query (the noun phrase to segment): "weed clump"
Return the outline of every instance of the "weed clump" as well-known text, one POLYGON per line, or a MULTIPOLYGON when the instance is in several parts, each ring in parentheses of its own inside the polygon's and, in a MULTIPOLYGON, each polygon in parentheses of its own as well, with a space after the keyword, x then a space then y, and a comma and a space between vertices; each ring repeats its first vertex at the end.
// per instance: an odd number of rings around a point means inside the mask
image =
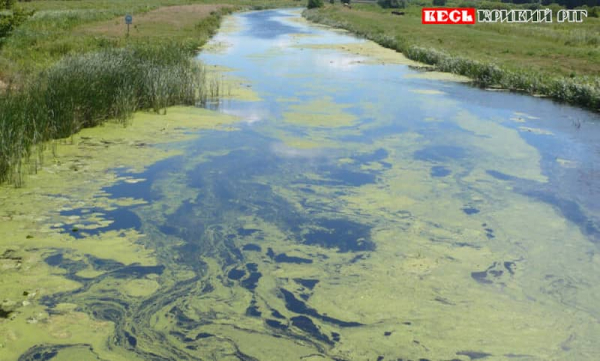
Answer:
MULTIPOLYGON (((21 8, 17 8, 9 13, 0 14, 0 47, 4 39, 8 37, 15 29, 23 23, 35 13, 32 11, 26 11, 21 8)), ((1 2, 0 4, 0 10, 1 8, 1 2)))
POLYGON ((323 7, 324 5, 323 0, 308 0, 307 8, 310 9, 323 7))

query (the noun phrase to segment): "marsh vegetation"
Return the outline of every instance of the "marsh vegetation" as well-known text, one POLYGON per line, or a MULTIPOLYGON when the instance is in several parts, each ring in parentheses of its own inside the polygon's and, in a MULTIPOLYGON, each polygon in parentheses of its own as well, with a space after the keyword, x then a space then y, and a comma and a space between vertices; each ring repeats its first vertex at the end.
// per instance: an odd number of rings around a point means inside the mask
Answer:
POLYGON ((121 49, 108 49, 103 51, 66 57, 26 83, 15 88, 9 88, 0 98, 0 107, 2 114, 0 125, 0 181, 11 181, 18 185, 22 179, 23 164, 34 162, 34 171, 39 160, 35 157, 35 146, 51 139, 67 137, 85 127, 95 126, 109 119, 116 119, 124 122, 138 109, 149 109, 158 112, 168 106, 176 104, 194 105, 207 99, 207 84, 201 64, 190 58, 191 49, 180 48, 180 44, 170 45, 166 44, 141 44, 121 49))

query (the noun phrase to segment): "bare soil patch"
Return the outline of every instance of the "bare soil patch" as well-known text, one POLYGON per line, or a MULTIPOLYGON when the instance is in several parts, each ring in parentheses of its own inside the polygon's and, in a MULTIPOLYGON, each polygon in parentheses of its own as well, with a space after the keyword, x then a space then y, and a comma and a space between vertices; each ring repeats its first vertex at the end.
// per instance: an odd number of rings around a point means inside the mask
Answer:
MULTIPOLYGON (((210 15, 211 12, 227 6, 227 5, 210 4, 204 5, 197 4, 195 5, 169 6, 160 8, 140 15, 133 14, 133 23, 130 28, 130 36, 169 36, 190 30, 201 20, 210 15)), ((82 30, 87 33, 91 33, 117 37, 126 35, 126 27, 123 16, 115 19, 85 26, 82 30)))

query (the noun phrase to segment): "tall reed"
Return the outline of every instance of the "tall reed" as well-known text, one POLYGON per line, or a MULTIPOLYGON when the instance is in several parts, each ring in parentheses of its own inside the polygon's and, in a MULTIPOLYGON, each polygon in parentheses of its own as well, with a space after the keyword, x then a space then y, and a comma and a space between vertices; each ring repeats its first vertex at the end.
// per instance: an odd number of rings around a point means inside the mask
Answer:
POLYGON ((162 43, 158 44, 140 43, 121 49, 108 49, 93 53, 66 57, 17 89, 13 87, 0 94, 0 182, 9 181, 17 185, 22 182, 23 165, 35 155, 35 145, 50 139, 66 137, 85 127, 95 126, 111 118, 126 121, 137 109, 151 109, 157 112, 171 105, 178 104, 193 105, 219 95, 206 79, 202 65, 191 57, 193 45, 162 43))

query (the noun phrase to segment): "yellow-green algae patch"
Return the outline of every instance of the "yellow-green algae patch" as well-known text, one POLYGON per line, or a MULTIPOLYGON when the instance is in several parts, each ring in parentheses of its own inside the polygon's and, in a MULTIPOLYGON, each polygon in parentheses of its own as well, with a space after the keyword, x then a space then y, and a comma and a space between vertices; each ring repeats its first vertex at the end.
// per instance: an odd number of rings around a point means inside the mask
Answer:
POLYGON ((430 89, 411 89, 411 92, 428 95, 441 95, 446 94, 443 92, 438 90, 430 89))
POLYGON ((561 346, 575 334, 583 336, 587 341, 577 342, 577 355, 584 358, 596 349, 588 341, 600 328, 584 321, 585 315, 574 310, 580 308, 593 313, 593 298, 600 292, 596 285, 589 261, 584 266, 577 261, 578 255, 593 247, 577 228, 555 213, 550 206, 486 183, 471 183, 474 193, 486 194, 486 198, 466 195, 454 179, 435 180, 430 178, 428 169, 406 157, 406 151, 394 151, 392 144, 403 144, 402 148, 418 149, 418 144, 403 136, 380 141, 376 144, 389 150, 390 158, 395 159, 394 167, 380 175, 380 183, 352 189, 342 198, 344 213, 369 215, 369 219, 382 220, 372 233, 378 248, 359 263, 324 270, 323 274, 336 275, 322 279, 317 290, 311 299, 311 305, 324 312, 339 315, 342 309, 346 319, 357 319, 373 326, 367 331, 360 328, 343 330, 342 334, 346 341, 339 344, 340 350, 356 358, 397 357, 392 348, 406 350, 404 357, 413 358, 444 359, 451 358, 457 345, 466 350, 481 350, 493 355, 526 354, 535 360, 551 359, 561 352, 561 346), (459 210, 466 204, 470 204, 485 210, 485 215, 474 219, 459 210), (473 275, 500 264, 497 280, 493 275, 479 283, 473 275), (481 226, 482 221, 494 229, 498 241, 488 242, 481 226), (561 255, 560 260, 549 260, 545 254, 549 251, 561 255), (504 263, 519 265, 512 274, 504 267, 504 263), (565 239, 570 239, 568 252, 561 251, 565 239), (390 338, 379 337, 385 332, 391 332, 390 338), (569 294, 570 286, 576 294, 569 294), (582 321, 586 326, 577 326, 582 321))
POLYGON ((434 117, 425 117, 423 120, 424 122, 435 123, 443 122, 445 120, 443 119, 442 119, 434 117))
MULTIPOLYGON (((152 266, 156 264, 154 251, 145 247, 141 241, 146 235, 135 230, 109 231, 78 239, 62 231, 60 225, 82 221, 80 216, 61 217, 60 210, 95 208, 110 210, 124 205, 143 205, 143 201, 132 199, 108 199, 101 189, 123 180, 146 181, 135 177, 120 177, 110 170, 121 166, 138 172, 157 161, 171 157, 182 151, 157 145, 198 137, 198 130, 226 130, 239 119, 203 109, 185 107, 174 107, 166 109, 166 115, 141 112, 135 114, 129 127, 109 122, 102 126, 83 130, 69 139, 55 142, 53 157, 49 149, 45 155, 46 163, 36 174, 29 175, 23 188, 4 185, 0 194, 0 232, 3 236, 0 252, 0 289, 4 299, 2 309, 11 313, 8 318, 0 321, 0 353, 2 359, 16 359, 34 344, 89 344, 100 359, 129 360, 138 359, 132 354, 125 356, 123 351, 109 350, 106 341, 114 331, 113 323, 92 319, 87 314, 68 309, 50 315, 45 308, 38 305, 40 299, 57 293, 72 291, 82 286, 79 282, 65 278, 67 270, 47 265, 43 259, 58 252, 68 261, 84 265, 75 275, 91 279, 102 276, 105 272, 94 269, 87 260, 89 256, 102 260, 128 265, 152 266)), ((125 294, 135 297, 147 295, 159 288, 155 279, 126 282, 122 287, 125 294)), ((109 224, 99 212, 83 216, 101 226, 109 224)), ((85 355, 89 351, 73 349, 69 353, 85 355)))
POLYGON ((521 126, 520 128, 519 126, 519 130, 523 132, 527 132, 539 135, 553 135, 553 133, 551 131, 544 129, 528 127, 521 126))
MULTIPOLYGON (((233 45, 225 40, 224 40, 222 36, 219 36, 212 39, 205 44, 201 49, 204 52, 214 53, 217 54, 226 53, 229 48, 233 45)), ((221 22, 219 29, 219 35, 225 35, 234 33, 240 30, 241 26, 238 19, 236 17, 228 15, 229 16, 225 16, 221 22)))
POLYGON ((541 118, 534 116, 533 116, 529 114, 521 112, 514 112, 513 114, 518 117, 527 118, 525 119, 534 120, 538 120, 541 118))
POLYGON ((231 44, 224 41, 210 41, 201 48, 201 50, 206 52, 213 53, 225 53, 227 49, 231 47, 231 44))
POLYGON ((343 44, 305 44, 295 45, 296 47, 314 49, 328 49, 340 51, 358 56, 365 57, 364 63, 369 64, 395 64, 417 66, 427 66, 425 65, 411 60, 407 58, 401 53, 395 51, 381 46, 380 45, 370 41, 366 41, 362 42, 359 42, 343 44))
POLYGON ((234 99, 244 101, 257 101, 261 100, 260 96, 252 88, 252 84, 240 77, 235 76, 229 73, 234 69, 218 66, 208 66, 205 68, 206 74, 206 78, 205 82, 207 85, 206 87, 212 91, 214 96, 221 99, 234 99))
POLYGON ((357 120, 356 116, 343 110, 352 106, 348 104, 340 104, 335 102, 329 97, 324 97, 319 99, 315 99, 299 104, 291 105, 288 111, 283 114, 283 121, 301 126, 327 128, 347 127, 355 124, 357 120))
POLYGON ((302 149, 311 149, 318 148, 322 147, 322 144, 318 143, 318 142, 307 139, 299 138, 287 138, 289 139, 285 139, 284 144, 289 147, 291 148, 302 149))
MULTIPOLYGON (((331 135, 326 128, 314 127, 303 127, 304 130, 302 135, 299 135, 295 132, 279 127, 268 126, 263 129, 263 133, 267 135, 275 140, 271 147, 271 151, 283 157, 307 157, 322 156, 337 149, 343 148, 343 143, 331 135)), ((335 129, 340 130, 340 128, 335 129)))
MULTIPOLYGON (((34 303, 41 297, 57 292, 63 292, 73 290, 79 287, 78 283, 74 281, 64 279, 59 272, 54 273, 52 268, 42 261, 44 254, 43 250, 29 249, 24 247, 15 240, 8 247, 4 246, 0 251, 3 255, 10 254, 12 259, 6 259, 5 255, 2 260, 3 266, 0 270, 2 276, 0 279, 0 289, 2 289, 2 308, 6 311, 15 311, 28 304, 34 303), (8 261, 13 264, 7 266, 8 261)), ((8 326, 6 320, 4 326, 8 326)))
POLYGON ((432 80, 448 81, 457 82, 470 82, 471 80, 470 78, 463 76, 451 73, 440 72, 436 71, 420 71, 420 72, 408 74, 404 75, 405 78, 412 78, 432 80))
POLYGON ((239 32, 242 27, 238 18, 234 16, 230 15, 226 15, 223 19, 219 27, 219 34, 223 34, 224 35, 239 32))
POLYGON ((576 161, 560 158, 556 158, 556 162, 561 166, 565 168, 575 168, 578 166, 578 162, 574 162, 576 161))
POLYGON ((5 360, 16 360, 23 351, 36 344, 46 344, 67 345, 75 343, 87 345, 93 349, 96 354, 104 358, 108 357, 112 360, 140 360, 134 355, 120 355, 119 352, 110 351, 107 346, 106 339, 114 329, 110 322, 95 320, 85 313, 74 311, 67 311, 56 314, 48 314, 44 308, 36 306, 22 308, 15 318, 8 321, 3 321, 4 324, 0 328, 0 336, 2 340, 2 346, 0 352, 5 360), (10 323, 10 327, 6 327, 6 323, 10 323))
MULTIPOLYGON (((190 263, 175 261, 169 267, 172 275, 163 278, 162 290, 146 295, 139 293, 154 279, 146 277, 131 283, 107 279, 91 289, 93 295, 117 289, 125 296, 137 299, 154 295, 155 306, 143 311, 143 319, 136 319, 138 348, 167 357, 172 351, 195 347, 194 355, 213 355, 224 360, 235 359, 232 355, 239 351, 261 360, 342 358, 355 360, 408 358, 453 359, 459 350, 487 352, 500 358, 506 354, 526 354, 537 360, 550 359, 561 352, 561 346, 575 332, 578 336, 568 343, 578 348, 574 358, 595 350, 588 335, 597 333, 582 313, 572 317, 577 308, 591 309, 598 287, 588 291, 579 288, 576 304, 568 295, 569 288, 544 279, 557 264, 550 264, 541 249, 552 246, 559 253, 559 237, 568 237, 572 248, 566 251, 565 263, 559 262, 561 271, 568 261, 575 262, 580 252, 590 248, 589 243, 574 226, 566 222, 547 205, 530 200, 491 183, 453 178, 435 179, 431 177, 429 164, 413 159, 412 155, 424 146, 423 135, 406 132, 374 140, 373 144, 347 143, 337 162, 342 166, 352 165, 378 173, 378 182, 355 187, 342 185, 333 187, 319 182, 328 179, 321 174, 302 174, 314 183, 307 194, 305 184, 295 184, 267 175, 234 181, 269 186, 278 198, 259 199, 267 203, 284 200, 297 212, 314 212, 313 218, 347 218, 373 225, 371 236, 378 248, 368 252, 346 253, 333 249, 295 242, 277 221, 246 213, 242 216, 215 198, 210 208, 198 207, 190 211, 195 219, 204 220, 215 212, 220 221, 203 234, 202 247, 212 251, 190 263), (287 308, 280 289, 309 296, 306 304, 323 315, 348 322, 361 322, 361 327, 341 327, 311 316, 318 331, 329 338, 334 331, 342 338, 333 345, 319 343, 288 321, 299 315, 287 308), (252 292, 243 286, 243 281, 230 280, 227 273, 233 269, 246 269, 246 264, 255 264, 262 276, 252 292), (505 261, 518 264, 514 275, 507 271, 489 283, 480 283, 471 276, 498 262, 502 268, 505 261), (224 250, 237 249, 250 242, 264 245, 262 252, 244 252, 243 263, 230 263, 220 256, 224 250), (261 238, 237 237, 230 249, 219 243, 219 235, 237 233, 238 229, 257 230, 261 238), (369 154, 377 149, 385 149, 387 155, 379 160, 390 163, 392 167, 382 167, 377 161, 361 162, 349 157, 349 153, 369 154), (265 255, 267 245, 275 253, 314 261, 310 263, 280 263, 265 255), (203 264, 206 268, 201 278, 182 290, 169 288, 176 282, 194 279, 193 264, 203 264), (273 320, 272 309, 286 319, 277 319, 287 330, 277 330, 265 323, 265 319, 273 320), (483 212, 476 219, 459 210, 466 205, 479 207, 483 212), (301 287, 294 279, 316 279, 320 282, 311 290, 301 287), (487 241, 482 221, 494 228, 497 241, 487 241), (540 215, 535 227, 524 231, 529 213, 540 215), (166 350, 150 336, 156 333, 164 336, 163 342, 171 348, 166 350), (248 309, 252 303, 262 313, 262 317, 250 316, 248 309), (547 238, 551 244, 536 245, 536 241, 547 238), (474 192, 463 192, 465 181, 474 192), (545 230, 543 219, 553 225, 545 230), (168 297, 171 290, 176 292, 177 297, 168 297)), ((169 196, 150 205, 149 217, 159 225, 176 212, 178 205, 198 201, 181 176, 177 175, 156 183, 157 190, 169 196)), ((489 124, 479 127, 457 119, 461 127, 484 139, 499 130, 489 124)), ((510 155, 512 148, 489 153, 488 158, 475 161, 474 174, 482 175, 492 158, 510 155)), ((207 162, 231 153, 222 151, 195 157, 194 162, 207 162)), ((570 276, 576 286, 592 281, 571 270, 570 276)), ((165 247, 182 240, 158 233, 152 236, 164 240, 165 247)), ((446 166, 456 175, 467 171, 462 165, 451 163, 446 166)), ((242 188, 236 201, 243 201, 252 188, 242 188)), ((462 120, 470 115, 461 113, 462 120)))
MULTIPOLYGON (((343 214, 364 214, 370 219, 386 216, 386 221, 372 232, 379 249, 358 263, 348 263, 352 255, 285 242, 285 234, 257 219, 247 223, 247 229, 261 229, 269 245, 278 252, 301 257, 318 254, 327 255, 326 260, 307 264, 275 264, 258 255, 249 254, 247 260, 258 264, 263 276, 255 293, 267 304, 288 316, 285 306, 273 293, 277 287, 290 287, 290 278, 311 278, 320 280, 309 301, 310 306, 332 317, 366 323, 369 327, 335 329, 343 338, 330 352, 340 357, 345 356, 354 359, 366 359, 384 355, 388 358, 397 357, 399 348, 405 357, 439 359, 451 357, 456 351, 455 344, 469 350, 483 350, 498 355, 514 352, 533 355, 536 360, 558 352, 560 345, 569 335, 567 330, 573 321, 556 299, 541 307, 529 299, 528 291, 539 292, 520 285, 524 280, 521 275, 502 277, 502 284, 491 285, 479 284, 469 276, 471 272, 484 269, 498 260, 516 260, 523 256, 523 251, 516 248, 503 254, 489 248, 488 244, 482 241, 478 222, 469 220, 465 214, 457 212, 450 217, 451 209, 461 207, 460 199, 454 199, 453 192, 438 194, 430 190, 434 183, 417 189, 414 180, 424 176, 418 164, 409 164, 405 167, 385 174, 382 186, 365 186, 350 192, 358 194, 351 203, 334 203, 343 214), (389 191, 391 186, 422 201, 404 201, 407 197, 389 191), (536 325, 535 332, 526 328, 515 328, 515 325, 536 325), (441 205, 439 210, 430 206, 433 201, 441 205), (378 214, 374 207, 389 207, 378 214), (390 339, 381 336, 386 332, 392 332, 390 339), (455 246, 471 242, 473 247, 455 246), (416 175, 407 177, 407 171, 416 175), (557 316, 548 320, 548 314, 557 316), (485 328, 480 322, 486 320, 485 328)), ((231 320, 219 325, 235 322, 238 327, 260 334, 262 325, 243 318, 231 320)), ((563 224, 559 228, 542 233, 567 232, 580 243, 587 242, 571 225, 563 224)), ((222 298, 217 291, 214 304, 205 299, 201 308, 225 311, 222 298)), ((536 203, 533 207, 554 221, 559 219, 547 205, 536 203)), ((206 326, 203 330, 229 335, 235 333, 228 327, 206 326)), ((294 196, 294 190, 278 187, 277 192, 288 199, 294 196)), ((496 219, 498 231, 513 226, 496 219)), ((256 357, 266 350, 245 346, 256 357)), ((522 205, 528 202, 519 196, 512 196, 510 200, 522 205)), ((313 187, 318 193, 315 198, 323 197, 322 188, 313 187)), ((327 324, 319 323, 320 330, 331 330, 327 324)), ((525 239, 528 234, 521 234, 518 239, 525 239)), ((534 297, 548 297, 541 292, 534 297)), ((454 184, 451 189, 457 190, 458 185, 454 184)), ((513 236, 520 232, 516 227, 513 236)))
POLYGON ((279 97, 275 100, 279 103, 296 103, 300 102, 300 99, 297 97, 279 97))
POLYGON ((493 121, 479 118, 465 111, 461 111, 456 115, 455 120, 460 127, 475 134, 475 137, 470 137, 470 145, 480 151, 477 158, 483 169, 492 169, 510 175, 517 177, 534 180, 541 182, 547 182, 547 177, 542 174, 540 163, 541 157, 537 149, 530 145, 521 137, 517 131, 503 126, 493 121))

